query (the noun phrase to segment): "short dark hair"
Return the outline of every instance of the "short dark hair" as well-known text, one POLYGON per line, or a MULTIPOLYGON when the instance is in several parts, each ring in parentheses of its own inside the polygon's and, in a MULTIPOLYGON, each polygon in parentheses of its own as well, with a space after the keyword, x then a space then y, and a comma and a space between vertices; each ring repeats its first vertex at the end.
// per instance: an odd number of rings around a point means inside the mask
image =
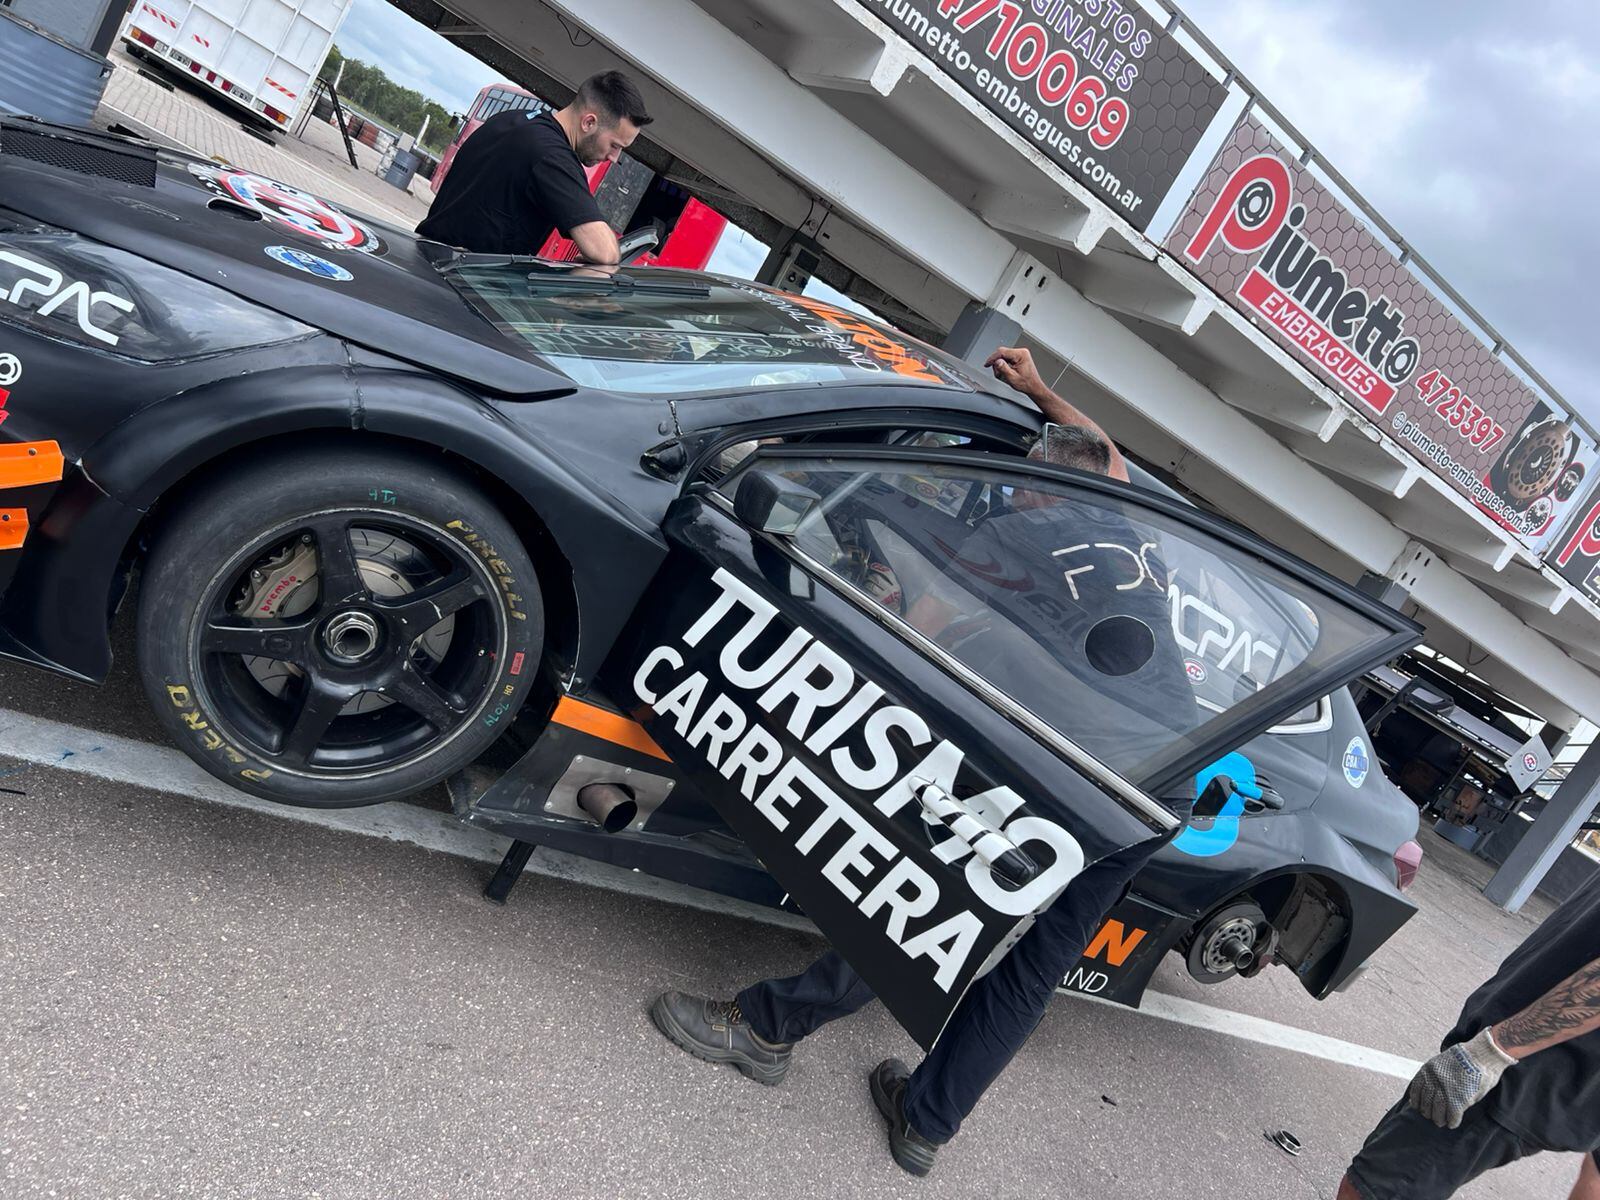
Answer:
MULTIPOLYGON (((1048 428, 1048 461, 1054 465, 1104 475, 1110 473, 1111 447, 1105 438, 1097 432, 1084 426, 1055 424, 1048 428)), ((1046 436, 1043 432, 1028 455, 1035 460, 1046 460, 1046 436)))
POLYGON ((641 129, 655 119, 646 112, 644 99, 632 81, 620 71, 612 70, 592 76, 579 85, 573 103, 576 108, 597 112, 614 124, 625 118, 641 129))

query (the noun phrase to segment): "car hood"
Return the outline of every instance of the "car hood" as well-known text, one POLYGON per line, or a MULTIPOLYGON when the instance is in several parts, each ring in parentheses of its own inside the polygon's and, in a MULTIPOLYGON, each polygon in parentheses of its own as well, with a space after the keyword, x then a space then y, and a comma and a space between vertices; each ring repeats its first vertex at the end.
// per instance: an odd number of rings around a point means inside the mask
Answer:
POLYGON ((572 390, 571 382, 513 344, 470 309, 434 266, 442 249, 404 230, 242 170, 161 150, 133 140, 36 121, 0 121, 0 206, 43 224, 61 227, 154 261, 350 341, 502 393, 517 395, 572 390))

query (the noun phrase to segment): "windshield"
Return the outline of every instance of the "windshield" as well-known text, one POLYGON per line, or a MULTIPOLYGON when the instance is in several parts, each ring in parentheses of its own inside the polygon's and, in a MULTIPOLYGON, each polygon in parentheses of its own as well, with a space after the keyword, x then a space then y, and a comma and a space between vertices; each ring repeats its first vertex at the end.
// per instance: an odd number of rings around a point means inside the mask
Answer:
POLYGON ((1134 501, 1049 478, 951 463, 812 457, 761 451, 717 489, 733 499, 743 478, 757 470, 776 475, 814 499, 792 538, 795 548, 1052 728, 1131 781, 1145 785, 1238 719, 1257 720, 1326 668, 1386 631, 1252 554, 1134 501))
POLYGON ((833 383, 880 383, 971 388, 956 368, 924 346, 878 324, 811 298, 783 295, 733 281, 643 269, 590 281, 528 263, 508 265, 461 264, 446 273, 472 306, 506 336, 526 346, 581 386, 652 395, 685 395, 833 383))

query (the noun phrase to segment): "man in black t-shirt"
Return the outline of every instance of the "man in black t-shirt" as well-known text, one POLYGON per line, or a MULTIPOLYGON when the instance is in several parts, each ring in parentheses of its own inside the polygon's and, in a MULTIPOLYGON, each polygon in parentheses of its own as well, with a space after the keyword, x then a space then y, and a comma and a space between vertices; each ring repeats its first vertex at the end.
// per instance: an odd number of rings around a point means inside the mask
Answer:
POLYGON ((1600 874, 1599 870, 1504 961, 1496 975, 1469 998, 1441 1053, 1424 1065, 1399 1103, 1383 1118, 1349 1168, 1338 1194, 1339 1200, 1444 1200, 1478 1175, 1544 1149, 1587 1152, 1571 1200, 1600 1200, 1600 1173, 1595 1156, 1600 1150, 1600 874))
POLYGON ((418 236, 479 253, 536 255, 554 230, 571 239, 586 262, 609 265, 619 262, 618 242, 591 193, 585 169, 618 158, 652 120, 636 87, 624 74, 612 70, 585 80, 568 106, 556 112, 508 111, 490 118, 464 142, 428 215, 417 228, 418 236))

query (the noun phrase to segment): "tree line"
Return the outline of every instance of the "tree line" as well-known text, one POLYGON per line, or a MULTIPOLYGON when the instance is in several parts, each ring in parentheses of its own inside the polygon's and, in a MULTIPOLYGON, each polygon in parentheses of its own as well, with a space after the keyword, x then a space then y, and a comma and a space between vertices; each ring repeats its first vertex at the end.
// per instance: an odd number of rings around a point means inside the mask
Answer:
POLYGON ((435 101, 412 89, 403 87, 391 80, 381 68, 343 55, 336 44, 329 52, 321 75, 330 81, 338 74, 341 62, 345 66, 339 85, 340 97, 397 132, 415 134, 422 124, 425 114, 431 118, 422 146, 438 156, 451 140, 454 126, 451 114, 435 101))

